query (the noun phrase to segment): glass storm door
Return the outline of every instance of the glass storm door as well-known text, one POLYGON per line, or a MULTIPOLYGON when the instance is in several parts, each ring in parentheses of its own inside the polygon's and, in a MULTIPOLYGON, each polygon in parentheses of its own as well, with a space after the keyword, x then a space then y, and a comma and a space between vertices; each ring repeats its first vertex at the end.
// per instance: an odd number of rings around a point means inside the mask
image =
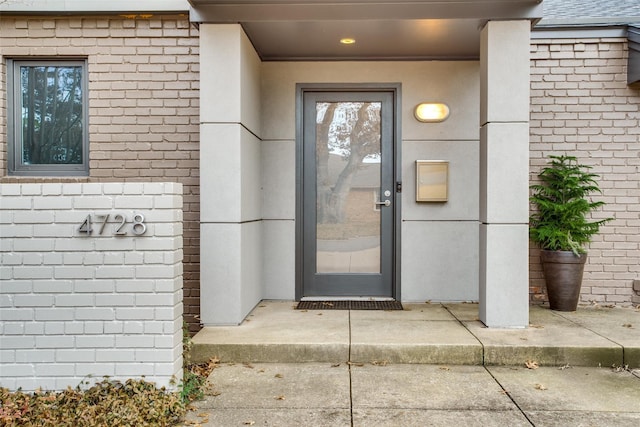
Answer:
POLYGON ((303 274, 303 296, 393 297, 394 235, 394 96, 393 92, 309 92, 303 95, 303 181, 302 189, 303 207, 303 274))

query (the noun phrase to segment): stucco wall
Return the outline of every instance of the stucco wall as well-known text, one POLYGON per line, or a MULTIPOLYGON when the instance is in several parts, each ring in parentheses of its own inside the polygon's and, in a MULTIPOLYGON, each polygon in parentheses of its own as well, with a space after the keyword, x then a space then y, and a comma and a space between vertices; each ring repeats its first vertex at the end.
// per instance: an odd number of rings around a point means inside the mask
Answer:
POLYGON ((190 24, 187 15, 133 15, 126 16, 60 16, 32 17, 0 16, 0 182, 95 182, 124 181, 150 182, 169 181, 182 183, 184 187, 184 262, 185 316, 193 331, 198 330, 199 298, 199 133, 199 37, 197 28, 190 24), (90 175, 87 179, 31 178, 7 178, 6 139, 6 58, 34 58, 51 56, 88 58, 90 175))
POLYGON ((182 185, 174 183, 80 183, 4 184, 0 185, 0 265, 0 385, 13 389, 35 390, 40 387, 51 390, 78 386, 82 380, 93 382, 107 376, 120 379, 143 376, 161 386, 170 386, 173 377, 178 381, 182 378, 182 185), (89 215, 92 222, 91 226, 84 222, 89 215))
MULTIPOLYGON (((601 176, 599 181, 603 194, 594 198, 607 202, 605 208, 593 215, 597 218, 614 217, 616 219, 603 227, 590 246, 581 295, 581 303, 618 304, 630 304, 633 296, 633 280, 640 278, 640 91, 627 87, 627 52, 626 39, 579 39, 531 40, 531 83, 530 174, 533 182, 549 154, 569 154, 578 157, 580 162, 593 167, 593 171, 601 176)), ((531 246, 530 256, 531 300, 542 301, 546 299, 538 249, 531 246)))
POLYGON ((294 299, 295 265, 295 94, 295 83, 402 83, 401 125, 402 129, 402 299, 406 301, 443 300, 478 300, 479 196, 478 190, 479 168, 479 64, 473 61, 453 62, 268 62, 262 64, 262 91, 263 215, 265 271, 264 280, 265 298, 294 299), (450 160, 450 197, 447 203, 425 204, 415 203, 415 160, 450 160), (451 109, 451 117, 443 123, 419 123, 413 116, 414 106, 425 101, 446 102, 451 109))

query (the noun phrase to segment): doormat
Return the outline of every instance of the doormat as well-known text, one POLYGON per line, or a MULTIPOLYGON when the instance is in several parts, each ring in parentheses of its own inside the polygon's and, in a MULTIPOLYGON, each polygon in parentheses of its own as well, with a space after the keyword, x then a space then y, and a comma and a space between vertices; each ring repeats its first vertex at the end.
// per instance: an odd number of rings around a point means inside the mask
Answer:
POLYGON ((300 301, 296 307, 299 310, 379 310, 403 310, 402 304, 399 301, 389 300, 380 301, 358 300, 353 301, 338 300, 334 301, 300 301))

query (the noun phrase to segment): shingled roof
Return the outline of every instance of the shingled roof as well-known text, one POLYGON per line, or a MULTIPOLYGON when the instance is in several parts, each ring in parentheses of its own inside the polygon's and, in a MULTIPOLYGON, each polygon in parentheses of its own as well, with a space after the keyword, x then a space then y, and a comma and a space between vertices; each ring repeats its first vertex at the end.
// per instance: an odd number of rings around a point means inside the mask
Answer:
POLYGON ((538 26, 594 26, 613 25, 640 24, 640 0, 543 0, 543 10, 544 17, 541 21, 538 26))

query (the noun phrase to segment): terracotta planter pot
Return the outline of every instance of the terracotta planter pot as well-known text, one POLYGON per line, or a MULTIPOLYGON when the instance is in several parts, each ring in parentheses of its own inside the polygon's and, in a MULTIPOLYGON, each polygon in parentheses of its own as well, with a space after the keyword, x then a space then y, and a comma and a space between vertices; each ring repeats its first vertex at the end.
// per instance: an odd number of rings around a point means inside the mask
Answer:
POLYGON ((570 251, 553 251, 541 250, 541 260, 551 309, 558 311, 575 311, 578 303, 580 292, 585 262, 587 258, 587 254, 582 254, 577 256, 570 251))

